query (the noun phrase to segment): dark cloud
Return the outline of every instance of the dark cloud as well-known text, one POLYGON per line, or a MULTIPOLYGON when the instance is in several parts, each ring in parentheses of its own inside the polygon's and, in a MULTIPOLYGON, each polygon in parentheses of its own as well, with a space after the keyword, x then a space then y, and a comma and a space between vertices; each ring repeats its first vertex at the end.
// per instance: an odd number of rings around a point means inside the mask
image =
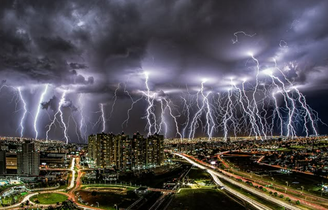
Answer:
POLYGON ((117 97, 125 103, 129 98, 123 88, 123 82, 133 98, 141 95, 140 90, 145 90, 143 71, 150 71, 149 86, 161 96, 166 97, 173 93, 186 92, 186 85, 193 90, 199 87, 202 78, 210 78, 208 89, 218 91, 228 87, 229 77, 254 79, 254 64, 247 52, 252 51, 260 63, 262 69, 274 66, 273 58, 291 81, 310 92, 315 90, 328 88, 326 84, 328 44, 328 30, 326 26, 328 3, 324 1, 303 0, 299 1, 236 1, 217 1, 213 0, 203 1, 192 0, 144 1, 140 0, 130 1, 92 1, 80 0, 66 1, 62 0, 52 1, 28 0, 6 1, 0 1, 0 78, 12 86, 22 86, 33 89, 35 85, 42 89, 44 84, 49 84, 54 95, 49 101, 41 103, 44 109, 56 110, 63 89, 68 90, 71 101, 66 101, 73 110, 78 110, 81 105, 76 105, 80 94, 84 94, 88 101, 84 105, 88 107, 90 113, 97 112, 100 103, 112 104, 113 95, 118 83, 122 85, 117 92, 117 97), (255 36, 248 36, 241 33, 234 35, 238 30, 255 36))
POLYGON ((74 52, 76 49, 74 45, 69 41, 65 40, 61 37, 57 36, 58 37, 41 37, 37 39, 37 43, 40 50, 46 53, 74 53, 74 52))
POLYGON ((58 110, 58 104, 60 99, 59 99, 55 96, 53 96, 49 101, 43 102, 41 103, 42 109, 46 109, 47 110, 49 109, 55 112, 58 110))

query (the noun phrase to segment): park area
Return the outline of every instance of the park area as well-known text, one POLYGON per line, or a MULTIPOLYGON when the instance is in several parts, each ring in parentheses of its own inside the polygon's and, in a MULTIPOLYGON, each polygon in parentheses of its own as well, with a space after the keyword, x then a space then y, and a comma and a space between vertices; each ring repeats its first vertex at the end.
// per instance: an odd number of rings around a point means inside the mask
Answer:
POLYGON ((60 203, 67 200, 68 198, 67 196, 62 194, 56 193, 42 193, 44 194, 39 194, 31 197, 30 200, 35 203, 40 204, 56 204, 58 202, 60 203))
POLYGON ((179 193, 175 194, 175 196, 172 201, 172 202, 168 208, 168 210, 178 210, 182 209, 193 210, 200 210, 198 209, 207 210, 216 209, 225 210, 243 210, 246 208, 236 202, 229 197, 223 192, 219 190, 211 189, 182 189, 179 193))
POLYGON ((90 206, 92 205, 104 209, 115 209, 114 204, 122 208, 126 208, 140 198, 136 195, 134 191, 135 187, 130 187, 102 185, 88 185, 82 187, 82 190, 78 191, 77 195, 82 199, 83 203, 90 206))

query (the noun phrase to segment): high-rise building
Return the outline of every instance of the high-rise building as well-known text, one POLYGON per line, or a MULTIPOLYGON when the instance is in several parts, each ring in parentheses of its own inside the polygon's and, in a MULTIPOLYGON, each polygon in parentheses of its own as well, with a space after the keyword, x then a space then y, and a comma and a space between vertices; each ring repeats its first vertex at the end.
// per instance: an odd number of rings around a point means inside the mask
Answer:
POLYGON ((88 157, 94 162, 96 167, 103 168, 115 168, 121 170, 132 170, 145 168, 154 167, 158 166, 162 164, 164 160, 164 139, 162 135, 154 135, 144 139, 143 136, 138 133, 134 134, 132 138, 131 138, 123 133, 121 135, 117 135, 101 133, 96 135, 90 135, 88 145, 88 157))
POLYGON ((37 149, 38 147, 36 143, 29 141, 25 141, 25 142, 22 146, 22 151, 17 153, 17 174, 34 175, 38 176, 39 175, 40 155, 39 151, 37 149))
POLYGON ((0 151, 0 174, 5 174, 6 172, 6 151, 0 151))

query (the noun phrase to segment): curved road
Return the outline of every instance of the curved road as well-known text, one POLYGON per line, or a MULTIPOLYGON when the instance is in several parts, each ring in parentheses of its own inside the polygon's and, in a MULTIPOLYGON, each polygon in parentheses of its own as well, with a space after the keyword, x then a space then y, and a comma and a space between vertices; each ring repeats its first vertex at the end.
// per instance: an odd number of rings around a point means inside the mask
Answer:
POLYGON ((73 192, 79 187, 80 183, 80 178, 81 174, 79 169, 78 173, 78 177, 77 184, 75 187, 75 173, 76 173, 74 169, 75 165, 76 158, 73 158, 72 161, 70 169, 67 169, 72 172, 72 177, 70 183, 70 185, 65 189, 41 191, 29 194, 24 197, 23 200, 16 204, 9 206, 5 207, 1 207, 0 209, 21 209, 21 204, 27 202, 25 201, 29 201, 31 204, 45 207, 51 206, 52 205, 42 204, 36 204, 31 201, 30 200, 31 197, 40 193, 42 194, 45 193, 57 193, 65 195, 81 208, 87 210, 103 210, 99 208, 86 206, 79 203, 75 201, 74 193, 73 192), (69 189, 73 189, 70 193, 66 193, 63 191, 67 190, 71 190, 69 189))

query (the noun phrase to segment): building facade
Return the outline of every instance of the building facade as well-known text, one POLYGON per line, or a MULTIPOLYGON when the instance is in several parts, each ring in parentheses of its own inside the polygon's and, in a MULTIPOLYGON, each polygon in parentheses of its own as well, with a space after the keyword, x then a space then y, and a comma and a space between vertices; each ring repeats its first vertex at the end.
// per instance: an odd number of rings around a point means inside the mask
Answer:
POLYGON ((38 150, 37 149, 38 147, 36 143, 29 141, 24 141, 26 142, 22 145, 22 149, 21 151, 17 153, 17 174, 21 174, 38 176, 39 174, 40 154, 38 150))
POLYGON ((101 133, 94 135, 90 135, 88 141, 88 157, 95 163, 95 167, 102 168, 114 168, 118 170, 132 170, 148 168, 159 166, 163 164, 164 158, 164 137, 161 135, 155 135, 145 138, 138 133, 134 134, 132 138, 131 138, 123 133, 119 135, 101 133))
POLYGON ((0 151, 0 174, 6 174, 6 151, 0 151))

